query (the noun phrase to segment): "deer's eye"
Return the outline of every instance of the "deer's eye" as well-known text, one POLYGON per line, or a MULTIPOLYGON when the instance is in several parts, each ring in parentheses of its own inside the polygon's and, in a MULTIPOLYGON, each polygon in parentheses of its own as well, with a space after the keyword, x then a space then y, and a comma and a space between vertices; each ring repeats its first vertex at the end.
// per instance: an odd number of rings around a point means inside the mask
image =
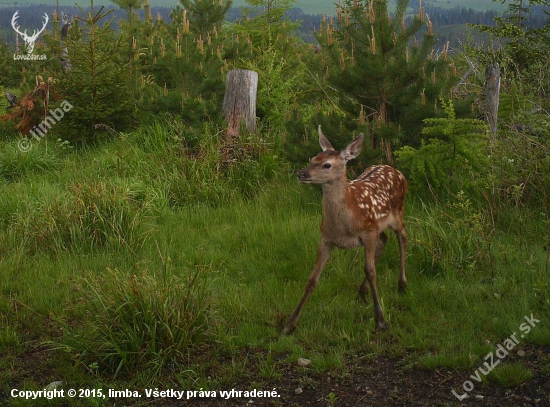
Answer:
POLYGON ((326 169, 330 169, 331 168, 331 164, 330 163, 327 163, 323 164, 322 168, 326 169))

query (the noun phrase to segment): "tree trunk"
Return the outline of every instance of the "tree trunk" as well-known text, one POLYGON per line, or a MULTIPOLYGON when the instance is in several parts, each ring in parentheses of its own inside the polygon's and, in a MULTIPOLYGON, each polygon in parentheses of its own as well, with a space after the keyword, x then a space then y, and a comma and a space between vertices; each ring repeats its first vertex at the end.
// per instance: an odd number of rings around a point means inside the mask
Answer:
POLYGON ((239 133, 241 122, 245 120, 247 132, 254 133, 256 128, 256 102, 258 79, 258 73, 253 71, 239 69, 228 72, 226 82, 226 88, 223 105, 223 113, 228 124, 226 135, 229 139, 237 137, 239 133))
POLYGON ((486 86, 485 115, 485 121, 490 126, 492 134, 496 134, 497 130, 500 84, 500 69, 498 64, 492 65, 491 63, 486 70, 486 86))

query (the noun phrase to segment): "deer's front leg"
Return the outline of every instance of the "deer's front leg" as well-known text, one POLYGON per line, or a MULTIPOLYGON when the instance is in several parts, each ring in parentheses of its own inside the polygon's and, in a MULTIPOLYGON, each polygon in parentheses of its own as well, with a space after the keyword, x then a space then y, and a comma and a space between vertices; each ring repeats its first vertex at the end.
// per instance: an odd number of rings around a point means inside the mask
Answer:
POLYGON ((334 246, 323 241, 322 241, 318 247, 316 263, 314 269, 309 278, 303 295, 297 307, 285 326, 281 333, 285 335, 292 333, 297 325, 300 315, 302 309, 311 293, 313 292, 317 285, 321 274, 330 256, 330 254, 334 246))

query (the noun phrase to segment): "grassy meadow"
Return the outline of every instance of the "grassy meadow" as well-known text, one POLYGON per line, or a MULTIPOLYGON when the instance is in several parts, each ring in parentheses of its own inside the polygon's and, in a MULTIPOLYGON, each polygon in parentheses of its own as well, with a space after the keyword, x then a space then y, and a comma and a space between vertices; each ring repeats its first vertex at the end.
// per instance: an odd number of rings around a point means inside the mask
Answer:
MULTIPOLYGON (((497 214, 498 226, 490 235, 478 232, 480 214, 463 196, 448 204, 410 191, 406 205, 406 222, 409 238, 407 265, 408 291, 404 296, 397 293, 398 261, 397 240, 391 235, 378 267, 378 289, 390 330, 380 333, 374 330, 372 305, 358 301, 357 291, 363 278, 363 250, 335 251, 303 313, 295 334, 283 337, 278 333, 296 306, 315 261, 321 214, 320 189, 299 184, 286 162, 257 146, 252 151, 262 152, 242 163, 220 159, 219 133, 207 127, 185 136, 200 139, 198 152, 187 150, 176 127, 158 123, 124 135, 94 148, 75 149, 49 135, 27 153, 19 152, 16 141, 1 142, 0 164, 0 404, 12 406, 43 406, 46 401, 5 398, 11 389, 38 390, 55 381, 62 381, 67 388, 116 388, 152 386, 162 383, 184 388, 221 390, 246 375, 247 365, 257 366, 259 377, 248 378, 259 387, 280 376, 283 368, 302 357, 311 359, 314 371, 345 375, 349 356, 375 357, 382 354, 428 370, 443 366, 465 370, 465 379, 496 345, 517 332, 526 315, 541 320, 520 342, 550 346, 550 296, 547 249, 544 245, 546 230, 537 210, 524 210, 519 217, 514 208, 497 214)), ((498 368, 494 373, 502 385, 513 385, 519 372, 528 377, 528 368, 514 365, 515 369, 498 368)), ((111 405, 109 400, 73 399, 69 405, 111 405)), ((50 400, 47 405, 61 405, 61 400, 50 400)))

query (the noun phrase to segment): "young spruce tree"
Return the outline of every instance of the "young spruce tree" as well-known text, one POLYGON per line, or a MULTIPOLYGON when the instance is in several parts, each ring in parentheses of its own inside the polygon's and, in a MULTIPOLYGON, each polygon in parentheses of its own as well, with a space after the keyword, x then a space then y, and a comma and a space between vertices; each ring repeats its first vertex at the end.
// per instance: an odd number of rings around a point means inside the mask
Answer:
POLYGON ((170 25, 158 16, 156 24, 146 15, 147 38, 138 38, 136 48, 145 47, 147 51, 140 60, 144 65, 142 77, 150 79, 155 84, 147 87, 156 90, 145 101, 144 107, 148 113, 156 114, 169 112, 180 115, 189 126, 195 122, 221 121, 221 108, 223 97, 225 76, 229 68, 229 61, 234 58, 235 46, 225 33, 222 24, 231 1, 217 0, 181 0, 183 7, 179 5, 172 9, 170 25))
POLYGON ((60 93, 72 106, 70 113, 63 118, 62 126, 58 126, 60 134, 66 139, 73 141, 94 141, 101 137, 106 135, 109 128, 121 131, 128 127, 133 121, 133 111, 130 78, 126 72, 127 61, 121 61, 120 54, 123 46, 121 37, 111 30, 108 22, 101 28, 99 23, 109 12, 103 12, 103 6, 97 12, 92 1, 90 11, 81 10, 86 16, 81 19, 84 25, 73 27, 67 41, 70 61, 74 67, 61 76, 59 82, 60 93))
POLYGON ((343 6, 337 5, 337 21, 323 19, 320 32, 317 36, 322 48, 325 80, 338 91, 339 104, 352 119, 358 120, 359 126, 365 128, 371 136, 371 147, 384 149, 387 161, 393 162, 392 144, 404 141, 398 139, 406 137, 405 143, 417 145, 422 118, 432 114, 443 84, 441 70, 446 66, 447 48, 436 59, 433 47, 435 40, 431 22, 420 5, 418 13, 407 26, 405 19, 409 0, 397 0, 395 12, 390 16, 387 0, 344 0, 343 6), (417 113, 415 123, 411 123, 411 112, 417 113), (422 35, 421 30, 424 23, 428 27, 422 35))

